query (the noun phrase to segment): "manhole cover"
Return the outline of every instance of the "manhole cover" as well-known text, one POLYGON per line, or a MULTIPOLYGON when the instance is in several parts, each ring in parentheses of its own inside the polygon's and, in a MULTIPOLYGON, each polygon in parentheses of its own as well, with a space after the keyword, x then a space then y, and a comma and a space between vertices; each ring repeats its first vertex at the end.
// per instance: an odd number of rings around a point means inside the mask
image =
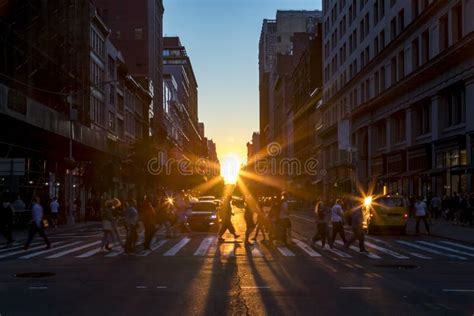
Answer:
POLYGON ((402 270, 406 270, 415 269, 419 268, 419 266, 411 264, 376 264, 375 267, 385 268, 389 268, 402 270))
POLYGON ((22 278, 42 278, 55 276, 55 273, 49 272, 30 272, 28 273, 21 273, 15 274, 15 277, 22 278))

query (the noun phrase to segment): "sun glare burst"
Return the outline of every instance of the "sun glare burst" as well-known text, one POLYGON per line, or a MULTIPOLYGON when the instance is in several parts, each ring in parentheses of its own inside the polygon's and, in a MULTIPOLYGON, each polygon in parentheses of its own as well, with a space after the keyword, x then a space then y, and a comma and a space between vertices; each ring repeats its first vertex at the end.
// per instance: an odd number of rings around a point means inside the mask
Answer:
POLYGON ((236 183, 239 176, 240 170, 242 164, 242 160, 238 155, 234 154, 228 154, 222 158, 221 165, 221 174, 226 184, 234 184, 236 183))

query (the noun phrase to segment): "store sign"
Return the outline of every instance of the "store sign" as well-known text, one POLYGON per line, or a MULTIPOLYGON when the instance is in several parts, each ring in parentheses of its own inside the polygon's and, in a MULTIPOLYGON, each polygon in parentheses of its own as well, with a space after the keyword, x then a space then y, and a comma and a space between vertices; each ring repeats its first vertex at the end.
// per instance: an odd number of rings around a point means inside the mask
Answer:
POLYGON ((23 158, 8 159, 0 158, 0 176, 24 176, 25 174, 25 159, 23 158))

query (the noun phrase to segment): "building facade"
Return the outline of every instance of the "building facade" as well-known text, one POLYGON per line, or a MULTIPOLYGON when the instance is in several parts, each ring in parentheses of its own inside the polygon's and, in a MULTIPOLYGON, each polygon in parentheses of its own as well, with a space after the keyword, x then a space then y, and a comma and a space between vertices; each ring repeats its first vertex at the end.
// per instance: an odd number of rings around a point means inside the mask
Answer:
POLYGON ((379 192, 398 193, 408 195, 452 195, 458 192, 472 192, 472 177, 473 155, 472 134, 474 127, 474 60, 472 56, 474 24, 473 20, 474 4, 470 1, 437 1, 423 0, 401 1, 390 0, 334 1, 327 0, 323 2, 324 18, 324 82, 323 127, 321 133, 323 139, 324 163, 329 172, 324 182, 329 189, 336 183, 347 182, 352 183, 346 189, 354 191, 356 178, 365 189, 372 185, 379 192))

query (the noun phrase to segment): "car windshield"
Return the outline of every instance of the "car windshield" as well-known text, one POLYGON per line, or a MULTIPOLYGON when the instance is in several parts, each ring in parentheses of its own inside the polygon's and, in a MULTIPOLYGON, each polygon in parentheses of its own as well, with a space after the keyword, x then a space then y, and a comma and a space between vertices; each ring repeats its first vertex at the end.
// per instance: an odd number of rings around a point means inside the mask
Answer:
POLYGON ((401 198, 392 198, 384 197, 386 198, 381 198, 376 200, 376 203, 382 206, 389 207, 403 207, 404 205, 404 200, 401 198))
POLYGON ((214 203, 210 203, 197 203, 193 204, 192 209, 192 211, 197 212, 204 212, 202 211, 209 212, 215 212, 216 210, 216 206, 214 203))

